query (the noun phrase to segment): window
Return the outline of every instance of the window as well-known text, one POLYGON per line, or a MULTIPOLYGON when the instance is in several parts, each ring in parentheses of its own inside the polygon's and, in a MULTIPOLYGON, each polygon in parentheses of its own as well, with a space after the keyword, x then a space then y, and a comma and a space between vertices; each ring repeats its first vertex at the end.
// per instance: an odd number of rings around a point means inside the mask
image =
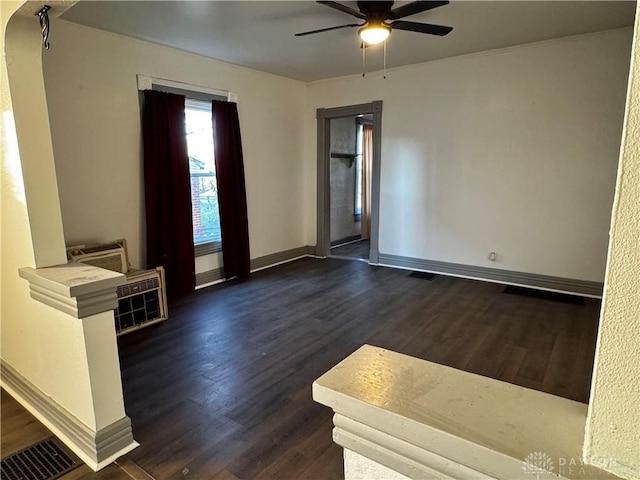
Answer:
POLYGON ((154 81, 151 87, 156 90, 185 96, 185 126, 191 184, 193 235, 196 257, 222 251, 222 246, 214 155, 214 146, 211 101, 216 100, 228 101, 228 97, 218 94, 184 88, 180 85, 175 85, 171 82, 161 84, 154 81))
POLYGON ((193 235, 197 256, 221 250, 221 236, 214 154, 211 105, 209 102, 187 98, 185 102, 185 122, 191 184, 193 235))

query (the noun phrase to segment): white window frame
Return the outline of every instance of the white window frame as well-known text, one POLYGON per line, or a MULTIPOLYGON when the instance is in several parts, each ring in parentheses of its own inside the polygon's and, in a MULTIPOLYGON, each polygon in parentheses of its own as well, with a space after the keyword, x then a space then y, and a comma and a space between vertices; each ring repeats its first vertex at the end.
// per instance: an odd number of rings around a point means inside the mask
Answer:
MULTIPOLYGON (((219 100, 237 103, 238 98, 237 94, 229 91, 214 89, 206 87, 194 85, 182 82, 154 77, 150 77, 138 74, 137 79, 138 91, 150 90, 154 90, 183 95, 188 99, 199 101, 210 101, 214 99, 219 100)), ((222 246, 221 242, 215 241, 198 244, 194 244, 195 257, 198 257, 222 251, 222 246)))

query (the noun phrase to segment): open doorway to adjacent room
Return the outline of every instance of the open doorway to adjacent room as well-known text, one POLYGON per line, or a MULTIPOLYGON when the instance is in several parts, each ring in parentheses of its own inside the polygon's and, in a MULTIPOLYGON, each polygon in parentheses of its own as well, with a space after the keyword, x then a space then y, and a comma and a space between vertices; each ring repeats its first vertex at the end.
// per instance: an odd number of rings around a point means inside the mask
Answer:
POLYGON ((367 261, 372 264, 377 264, 379 255, 378 236, 382 102, 376 101, 372 103, 318 110, 318 221, 316 254, 321 257, 329 256, 367 261))
POLYGON ((330 190, 330 255, 352 259, 369 260, 370 242, 371 198, 371 182, 373 143, 373 114, 332 119, 330 131, 330 170, 329 174, 330 190))

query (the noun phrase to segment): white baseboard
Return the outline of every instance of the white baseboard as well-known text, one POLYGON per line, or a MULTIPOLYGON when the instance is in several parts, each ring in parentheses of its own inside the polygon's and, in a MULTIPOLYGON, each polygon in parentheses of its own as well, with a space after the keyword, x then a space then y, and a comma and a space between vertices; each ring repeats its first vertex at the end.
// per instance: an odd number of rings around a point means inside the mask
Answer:
MULTIPOLYGON (((297 259, 302 257, 315 255, 315 246, 303 246, 255 258, 250 260, 250 270, 253 272, 268 268, 297 259)), ((222 267, 196 274, 196 288, 200 288, 218 283, 225 280, 223 267, 222 267)))
POLYGON ((575 294, 597 298, 602 298, 603 283, 529 273, 512 271, 476 266, 437 261, 380 253, 377 265, 427 272, 513 285, 529 287, 558 292, 575 294))
POLYGON ((256 271, 294 260, 306 256, 313 256, 315 253, 315 246, 304 246, 296 248, 260 257, 251 260, 251 272, 256 271))
POLYGON ((108 465, 121 456, 136 448, 139 444, 133 439, 130 418, 126 416, 99 430, 95 431, 87 426, 30 382, 2 360, 1 365, 1 380, 2 388, 6 391, 28 411, 50 430, 68 447, 91 468, 96 471, 108 465))

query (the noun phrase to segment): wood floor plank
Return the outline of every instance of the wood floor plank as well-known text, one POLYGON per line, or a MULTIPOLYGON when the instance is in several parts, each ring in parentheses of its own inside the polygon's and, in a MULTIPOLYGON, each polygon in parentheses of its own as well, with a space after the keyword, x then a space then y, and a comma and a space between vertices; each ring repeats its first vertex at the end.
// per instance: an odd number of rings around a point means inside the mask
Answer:
POLYGON ((1 418, 2 432, 0 446, 0 450, 2 458, 9 456, 31 446, 52 436, 52 433, 27 411, 4 390, 1 390, 1 418))
MULTIPOLYGON (((504 295, 500 285, 439 276, 432 281, 411 278, 408 272, 368 266, 357 262, 305 259, 255 274, 250 281, 198 292, 180 304, 177 313, 152 336, 145 336, 144 342, 122 336, 123 371, 130 367, 141 375, 140 362, 153 366, 153 355, 167 355, 172 360, 165 377, 171 380, 183 370, 207 377, 214 383, 188 395, 196 404, 233 420, 241 429, 234 434, 248 443, 241 456, 229 456, 223 470, 243 480, 259 476, 283 475, 287 464, 298 474, 313 478, 329 478, 318 459, 334 451, 331 464, 341 466, 341 451, 331 441, 331 414, 311 401, 310 382, 365 342, 371 343, 449 365, 543 389, 540 373, 548 363, 557 333, 578 329, 577 339, 588 344, 596 333, 597 309, 555 304, 541 300, 504 295), (534 372, 535 381, 517 374, 534 372), (325 441, 317 441, 320 431, 325 441)), ((211 466, 205 453, 187 468, 194 477, 211 466)), ((558 386, 548 379, 544 388, 558 386)), ((195 434, 194 449, 198 443, 204 440, 195 434)), ((145 426, 144 434, 159 427, 145 426)), ((574 382, 584 384, 587 379, 578 377, 574 382)), ((222 465, 216 455, 215 470, 222 465)), ((332 474, 340 475, 340 466, 332 474)))
POLYGON ((255 469, 259 470, 265 462, 260 457, 255 454, 255 447, 250 441, 238 439, 234 439, 221 444, 217 444, 171 475, 164 477, 170 480, 186 479, 191 480, 198 479, 207 480, 213 477, 224 474, 221 472, 226 472, 241 480, 245 480, 245 476, 238 476, 234 470, 229 468, 230 459, 235 459, 236 463, 244 461, 244 465, 249 465, 249 459, 251 459, 251 464, 255 465, 255 469))
MULTIPOLYGON (((1 390, 1 409, 2 421, 1 442, 1 455, 3 459, 15 453, 53 436, 51 432, 34 418, 31 414, 6 392, 1 390)), ((85 465, 81 465, 61 477, 60 480, 87 480, 91 479, 114 480, 141 480, 145 478, 141 476, 135 477, 129 474, 122 468, 113 463, 97 473, 85 465)), ((133 469, 133 465, 129 464, 129 469, 133 469)))
POLYGON ((327 480, 344 480, 343 449, 338 445, 334 443, 317 458, 311 460, 305 471, 301 472, 299 480, 316 480, 320 479, 327 480))
POLYGON ((223 469, 215 474, 214 476, 210 477, 210 480, 240 480, 240 479, 227 470, 223 469))
MULTIPOLYGON (((134 438, 142 445, 125 457, 157 479, 249 480, 254 479, 342 479, 342 449, 332 442, 332 412, 311 400, 311 385, 314 380, 366 342, 406 354, 587 403, 598 322, 600 301, 588 298, 584 305, 567 305, 546 300, 505 294, 502 285, 439 275, 430 280, 411 277, 408 271, 371 266, 359 261, 305 258, 252 274, 248 281, 233 281, 197 291, 170 307, 169 321, 118 338, 126 412, 132 419, 134 438)), ((8 425, 15 425, 8 411, 8 425)), ((100 477, 87 473, 86 479, 100 477)))

